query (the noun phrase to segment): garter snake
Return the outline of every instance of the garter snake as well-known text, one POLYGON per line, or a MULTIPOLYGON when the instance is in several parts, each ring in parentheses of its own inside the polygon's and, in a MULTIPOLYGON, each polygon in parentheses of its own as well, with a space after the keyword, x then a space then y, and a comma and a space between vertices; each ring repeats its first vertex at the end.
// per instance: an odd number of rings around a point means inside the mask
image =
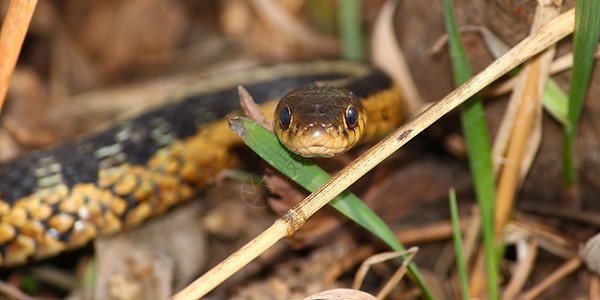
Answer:
POLYGON ((291 151, 306 157, 331 157, 343 152, 350 148, 362 137, 367 121, 367 111, 361 101, 350 91, 326 85, 322 86, 311 84, 294 90, 283 97, 276 108, 274 115, 274 129, 280 141, 291 151))
POLYGON ((363 130, 366 136, 374 136, 395 127, 401 121, 402 109, 399 93, 384 74, 360 63, 333 61, 282 64, 208 78, 187 88, 187 95, 180 101, 141 115, 98 134, 32 153, 0 165, 0 266, 10 266, 48 257, 82 246, 98 235, 109 235, 140 223, 191 197, 208 184, 224 169, 235 167, 238 160, 227 150, 241 142, 227 127, 226 116, 239 107, 236 85, 242 84, 265 109, 272 111, 276 103, 268 100, 277 99, 294 88, 317 81, 340 85, 362 99, 371 123, 363 130))

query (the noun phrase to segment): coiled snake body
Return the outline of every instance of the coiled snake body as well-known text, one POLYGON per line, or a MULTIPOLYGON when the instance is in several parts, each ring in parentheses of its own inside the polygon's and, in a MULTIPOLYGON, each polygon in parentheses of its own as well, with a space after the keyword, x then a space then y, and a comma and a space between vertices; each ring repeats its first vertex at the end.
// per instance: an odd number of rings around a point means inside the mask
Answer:
POLYGON ((98 235, 108 235, 141 223, 151 217, 162 213, 174 205, 191 197, 224 169, 236 166, 236 160, 227 149, 241 142, 227 127, 224 117, 239 107, 236 85, 243 84, 258 102, 277 99, 295 87, 317 81, 336 81, 360 98, 370 98, 365 104, 371 121, 366 130, 366 135, 374 135, 395 126, 401 118, 402 108, 398 94, 384 74, 360 63, 321 61, 309 63, 284 64, 210 78, 192 87, 196 91, 194 96, 140 116, 94 136, 74 141, 46 150, 33 152, 29 155, 0 165, 0 266, 10 266, 55 255, 63 251, 82 246, 98 235))

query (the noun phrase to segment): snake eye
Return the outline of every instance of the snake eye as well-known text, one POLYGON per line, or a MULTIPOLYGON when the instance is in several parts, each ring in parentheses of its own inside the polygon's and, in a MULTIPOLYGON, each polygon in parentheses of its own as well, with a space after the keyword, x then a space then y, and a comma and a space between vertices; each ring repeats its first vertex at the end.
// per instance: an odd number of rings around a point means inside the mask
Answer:
POLYGON ((291 114, 288 106, 286 105, 284 106, 283 106, 279 112, 279 115, 280 125, 282 129, 287 129, 290 124, 291 120, 291 114))
POLYGON ((345 117, 346 117, 346 121, 348 128, 352 129, 357 126, 358 120, 358 113, 354 105, 352 104, 350 104, 346 110, 345 117))

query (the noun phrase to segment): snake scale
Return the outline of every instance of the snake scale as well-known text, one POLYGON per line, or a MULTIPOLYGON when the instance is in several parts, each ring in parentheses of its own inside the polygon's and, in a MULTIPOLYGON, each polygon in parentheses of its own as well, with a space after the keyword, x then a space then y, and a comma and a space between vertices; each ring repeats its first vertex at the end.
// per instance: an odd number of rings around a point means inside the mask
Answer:
MULTIPOLYGON (((99 235, 110 235, 132 226, 136 226, 148 219, 191 197, 208 184, 224 169, 235 167, 237 159, 227 150, 241 141, 227 127, 225 116, 240 109, 236 86, 242 83, 258 103, 279 98, 297 86, 319 81, 335 81, 362 99, 371 98, 366 105, 371 120, 366 135, 373 135, 396 125, 402 116, 402 107, 398 92, 384 74, 360 63, 333 61, 283 64, 216 76, 195 84, 190 88, 191 94, 180 101, 141 115, 98 134, 43 150, 35 151, 25 156, 0 165, 0 266, 12 266, 56 255, 64 251, 80 247, 99 235)), ((264 104, 272 108, 276 104, 264 104)))

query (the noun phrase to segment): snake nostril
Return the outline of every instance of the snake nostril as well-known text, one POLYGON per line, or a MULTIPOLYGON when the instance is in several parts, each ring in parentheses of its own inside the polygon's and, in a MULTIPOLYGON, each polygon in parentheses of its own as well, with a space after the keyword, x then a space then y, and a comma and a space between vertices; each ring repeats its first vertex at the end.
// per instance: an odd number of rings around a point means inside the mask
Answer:
POLYGON ((286 105, 280 109, 279 114, 280 125, 282 129, 286 129, 289 127, 291 120, 291 115, 289 107, 286 105))
POLYGON ((347 126, 351 129, 355 128, 358 122, 358 113, 355 106, 352 104, 350 104, 346 110, 346 114, 345 114, 347 126))

